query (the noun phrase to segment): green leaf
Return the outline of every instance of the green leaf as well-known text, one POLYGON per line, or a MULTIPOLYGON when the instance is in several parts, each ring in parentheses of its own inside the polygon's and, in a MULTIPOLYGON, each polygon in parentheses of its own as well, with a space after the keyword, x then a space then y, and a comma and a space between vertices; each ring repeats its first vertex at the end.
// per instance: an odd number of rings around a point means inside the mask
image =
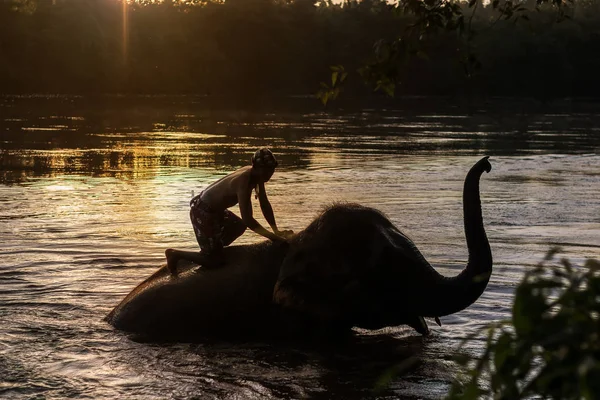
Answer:
POLYGON ((544 258, 544 261, 549 261, 553 259, 555 255, 562 251, 560 247, 556 246, 554 247, 552 247, 546 254, 544 258))
POLYGON ((494 352, 494 365, 497 371, 502 371, 505 361, 511 356, 511 352, 512 338, 508 333, 503 333, 497 340, 495 345, 494 352))
POLYGON ((512 322, 518 335, 521 336, 527 336, 532 329, 532 325, 527 315, 527 302, 530 298, 529 293, 523 291, 523 289, 519 288, 515 297, 512 313, 513 313, 512 322))
POLYGON ((584 267, 589 269, 593 271, 600 271, 600 261, 593 259, 587 259, 584 265, 584 267))
POLYGON ((327 105, 327 103, 329 99, 329 92, 325 91, 321 91, 317 93, 317 98, 321 101, 323 105, 327 105))
POLYGON ((388 95, 391 97, 395 96, 394 95, 395 89, 395 84, 387 79, 383 79, 378 81, 375 90, 382 90, 388 95))
POLYGON ((472 379, 465 387, 461 397, 464 400, 478 400, 483 393, 481 389, 479 387, 476 379, 472 379))
POLYGON ((412 356, 405 359, 387 370, 378 380, 375 385, 375 392, 379 392, 387 388, 392 381, 394 379, 405 374, 413 369, 418 364, 419 360, 417 357, 412 356))

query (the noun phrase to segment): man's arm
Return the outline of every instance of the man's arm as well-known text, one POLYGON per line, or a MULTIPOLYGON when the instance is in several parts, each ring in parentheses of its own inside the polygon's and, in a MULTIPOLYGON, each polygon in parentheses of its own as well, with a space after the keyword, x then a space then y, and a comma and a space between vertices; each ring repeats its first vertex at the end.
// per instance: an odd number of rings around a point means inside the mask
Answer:
POLYGON ((269 231, 262 226, 254 219, 253 214, 251 200, 251 189, 246 186, 238 192, 238 199, 241 216, 243 221, 248 228, 260 235, 274 241, 286 241, 283 237, 269 231))
POLYGON ((259 183, 259 190, 258 197, 260 206, 263 214, 266 220, 276 234, 278 231, 272 207, 269 201, 265 190, 264 183, 259 183))
POLYGON ((261 209, 265 218, 273 230, 274 233, 287 239, 292 235, 293 235, 293 231, 289 230, 279 230, 276 224, 272 207, 269 201, 264 187, 264 183, 259 184, 258 199, 259 197, 260 205, 261 209))

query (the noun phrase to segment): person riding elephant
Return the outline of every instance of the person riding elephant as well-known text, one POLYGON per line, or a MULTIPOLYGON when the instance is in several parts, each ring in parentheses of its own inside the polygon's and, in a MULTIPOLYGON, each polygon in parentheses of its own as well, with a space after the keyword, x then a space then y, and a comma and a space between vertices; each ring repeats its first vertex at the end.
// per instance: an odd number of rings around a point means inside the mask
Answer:
POLYGON ((322 337, 330 338, 352 332, 354 328, 374 330, 407 324, 423 335, 431 332, 424 318, 432 318, 441 326, 439 318, 459 312, 475 303, 485 291, 492 275, 493 259, 483 220, 480 184, 481 175, 493 169, 487 156, 472 165, 466 176, 463 187, 463 219, 468 260, 460 273, 451 277, 440 274, 418 249, 416 244, 379 210, 353 203, 336 203, 324 209, 301 231, 288 239, 287 246, 271 241, 225 247, 226 264, 219 268, 195 268, 193 262, 179 262, 181 276, 174 280, 164 266, 133 289, 105 318, 115 328, 132 333, 186 341, 212 335, 219 337, 248 337, 256 334, 271 337, 295 336, 303 340, 322 337))
POLYGON ((266 148, 261 148, 255 152, 251 159, 252 164, 241 168, 211 184, 190 201, 190 216, 196 239, 202 252, 190 252, 171 249, 166 249, 167 266, 172 275, 177 275, 177 264, 180 259, 186 259, 206 267, 213 267, 221 265, 225 262, 223 248, 229 245, 244 233, 247 228, 262 236, 276 242, 284 242, 293 232, 289 230, 279 230, 276 223, 272 207, 268 199, 265 188, 265 183, 269 181, 274 173, 278 163, 272 152, 266 148), (272 232, 262 226, 253 216, 251 198, 252 190, 254 190, 264 216, 272 229, 272 232), (239 203, 241 218, 228 209, 239 203))

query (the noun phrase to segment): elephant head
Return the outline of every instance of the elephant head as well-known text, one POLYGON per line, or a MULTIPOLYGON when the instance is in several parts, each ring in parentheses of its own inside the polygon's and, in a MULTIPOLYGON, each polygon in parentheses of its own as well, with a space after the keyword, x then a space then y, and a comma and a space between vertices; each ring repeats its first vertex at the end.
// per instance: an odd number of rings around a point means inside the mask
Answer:
POLYGON ((336 205, 327 209, 292 241, 289 251, 282 264, 272 298, 282 309, 296 312, 320 322, 328 329, 355 326, 374 329, 392 325, 408 324, 424 335, 430 331, 422 317, 440 317, 460 311, 475 302, 486 288, 492 272, 492 255, 483 224, 478 181, 484 171, 489 172, 492 168, 486 156, 472 167, 465 180, 463 193, 464 223, 469 259, 465 268, 457 277, 445 277, 438 273, 427 261, 411 240, 399 230, 380 211, 355 204, 336 205))

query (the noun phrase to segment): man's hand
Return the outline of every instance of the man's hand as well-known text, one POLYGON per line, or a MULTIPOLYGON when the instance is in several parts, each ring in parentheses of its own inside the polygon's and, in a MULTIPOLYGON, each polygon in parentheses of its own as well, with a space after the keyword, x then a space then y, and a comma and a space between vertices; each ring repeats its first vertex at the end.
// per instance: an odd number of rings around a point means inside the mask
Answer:
POLYGON ((275 233, 280 236, 287 240, 288 239, 290 239, 294 234, 293 230, 276 230, 275 233))
POLYGON ((279 234, 279 232, 273 232, 275 233, 271 233, 268 237, 270 239, 274 242, 287 242, 287 238, 282 235, 279 234))

